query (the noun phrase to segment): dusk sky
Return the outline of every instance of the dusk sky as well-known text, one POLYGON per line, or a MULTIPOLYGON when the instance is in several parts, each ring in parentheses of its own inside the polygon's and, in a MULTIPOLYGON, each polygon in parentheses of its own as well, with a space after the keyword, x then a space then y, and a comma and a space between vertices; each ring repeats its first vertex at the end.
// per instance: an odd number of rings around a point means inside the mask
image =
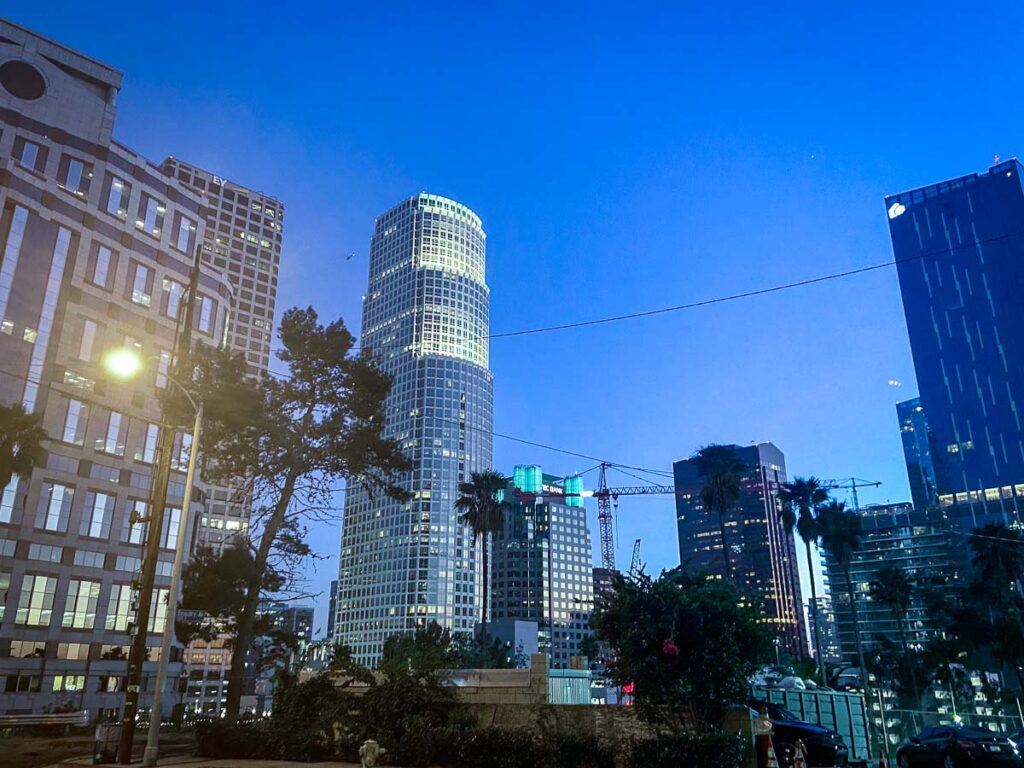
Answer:
MULTIPOLYGON (((287 212, 277 308, 311 304, 328 320, 341 315, 358 334, 373 218, 412 193, 427 191, 454 198, 478 212, 486 230, 492 334, 692 302, 875 264, 892 259, 882 195, 987 168, 995 155, 1011 158, 1024 128, 1019 41, 1024 5, 1010 2, 678 3, 501 4, 188 2, 132 5, 126 13, 101 13, 89 3, 54 1, 6 8, 11 19, 125 72, 114 137, 157 162, 171 154, 284 200, 287 212)), ((772 441, 786 453, 788 474, 879 479, 882 488, 862 492, 861 502, 910 499, 893 403, 917 393, 895 268, 809 287, 641 320, 491 341, 496 431, 621 463, 663 470, 708 442, 772 441)), ((661 497, 623 499, 618 509, 619 562, 625 567, 637 536, 651 572, 678 564, 673 500, 661 497)), ((510 474, 514 463, 538 463, 554 475, 586 470, 595 462, 495 438, 496 468, 510 474)), ((317 528, 315 589, 324 589, 336 572, 339 528, 317 528)))

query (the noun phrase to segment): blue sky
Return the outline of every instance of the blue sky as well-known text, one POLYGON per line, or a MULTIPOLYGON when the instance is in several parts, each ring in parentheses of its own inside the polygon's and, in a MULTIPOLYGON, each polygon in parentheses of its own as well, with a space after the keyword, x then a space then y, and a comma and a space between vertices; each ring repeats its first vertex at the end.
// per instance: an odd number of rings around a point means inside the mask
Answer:
MULTIPOLYGON (((456 198, 479 212, 487 231, 493 333, 672 305, 854 268, 892 258, 881 197, 888 193, 988 167, 994 155, 1013 156, 1024 124, 1018 39, 1024 6, 1013 2, 677 3, 478 3, 213 3, 135 4, 130 14, 99 13, 87 3, 56 1, 10 8, 16 21, 124 70, 115 136, 156 161, 171 153, 285 200, 287 213, 279 307, 309 304, 357 329, 373 216, 421 189, 456 198)), ((580 330, 492 341, 497 430, 626 464, 664 469, 707 442, 773 441, 786 453, 789 473, 881 480, 861 501, 903 500, 909 497, 893 403, 917 393, 894 269, 694 311, 580 330)), ((643 538, 644 557, 653 571, 678 563, 671 498, 636 498, 619 504, 619 560, 626 563, 634 537, 643 538)), ((585 469, 593 463, 496 439, 497 467, 537 462, 556 475, 585 469)), ((316 529, 315 548, 331 559, 319 564, 312 584, 324 589, 336 567, 338 526, 316 529)))

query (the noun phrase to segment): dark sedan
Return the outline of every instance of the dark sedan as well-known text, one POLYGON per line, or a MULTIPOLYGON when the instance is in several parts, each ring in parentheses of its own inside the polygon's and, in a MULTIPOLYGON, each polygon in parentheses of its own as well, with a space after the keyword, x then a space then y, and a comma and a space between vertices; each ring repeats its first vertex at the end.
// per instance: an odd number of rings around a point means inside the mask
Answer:
POLYGON ((912 737, 899 746, 897 753, 897 765, 901 768, 1019 768, 1024 764, 1016 746, 1007 736, 988 731, 951 725, 941 725, 927 728, 916 737, 912 737))
POLYGON ((762 707, 766 707, 768 715, 772 722, 772 740, 780 765, 784 768, 789 768, 794 765, 795 744, 798 739, 803 742, 807 755, 807 764, 809 768, 831 768, 848 765, 848 748, 836 732, 820 725, 801 721, 797 716, 778 705, 762 701, 752 700, 749 706, 756 712, 762 707))

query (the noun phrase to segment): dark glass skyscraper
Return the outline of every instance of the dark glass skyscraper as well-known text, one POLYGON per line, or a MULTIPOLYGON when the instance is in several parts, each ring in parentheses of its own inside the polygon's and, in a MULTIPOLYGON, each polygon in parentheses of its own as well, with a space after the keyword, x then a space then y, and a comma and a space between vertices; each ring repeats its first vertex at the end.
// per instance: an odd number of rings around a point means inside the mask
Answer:
POLYGON ((897 415, 900 425, 902 442, 914 508, 922 509, 937 506, 938 500, 936 470, 934 462, 933 437, 926 414, 919 397, 896 403, 897 415))
POLYGON ((1024 432, 1020 413, 1024 398, 1024 326, 1018 306, 1024 287, 1024 192, 1021 163, 1013 160, 995 165, 987 173, 969 175, 885 198, 885 202, 921 399, 934 439, 936 467, 941 463, 946 471, 936 472, 939 505, 964 507, 975 524, 984 512, 1015 520, 1024 495, 1024 432))
POLYGON ((733 581, 760 611, 764 622, 777 631, 782 647, 797 656, 807 656, 808 648, 794 537, 782 524, 777 494, 780 484, 786 482, 785 460, 781 451, 770 442, 745 447, 731 446, 748 467, 741 481, 741 500, 724 517, 725 541, 717 514, 706 511, 702 506, 700 493, 703 482, 692 459, 679 460, 673 464, 680 556, 681 565, 733 581), (727 574, 723 543, 728 554, 729 568, 727 574))

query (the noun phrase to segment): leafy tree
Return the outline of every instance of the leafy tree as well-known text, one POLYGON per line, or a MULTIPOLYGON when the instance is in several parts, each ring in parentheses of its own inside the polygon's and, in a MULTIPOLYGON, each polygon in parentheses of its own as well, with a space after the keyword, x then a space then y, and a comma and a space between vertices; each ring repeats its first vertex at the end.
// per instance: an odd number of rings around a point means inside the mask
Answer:
POLYGON ((973 554, 972 561, 981 580, 992 585, 1012 585, 1019 597, 1024 598, 1024 587, 1021 582, 1021 573, 1024 568, 1024 538, 1019 531, 1000 524, 988 524, 973 531, 969 544, 973 554))
POLYGON ((885 566, 876 573, 876 578, 869 586, 869 594, 878 604, 889 609, 892 613, 897 626, 903 658, 909 667, 909 680, 914 699, 915 708, 920 705, 920 694, 917 682, 917 676, 910 662, 910 651, 906 629, 906 618, 911 606, 916 588, 904 569, 894 566, 885 566))
POLYGON ((739 502, 741 497, 741 481, 748 468, 732 446, 712 444, 700 448, 692 459, 703 484, 700 494, 703 508, 709 513, 717 514, 720 530, 725 569, 723 576, 728 579, 731 575, 731 564, 726 539, 725 514, 739 502))
MULTIPOLYGON (((813 577, 814 572, 812 552, 812 546, 821 534, 817 518, 819 508, 828 501, 828 492, 814 476, 806 478, 795 478, 792 482, 784 483, 777 493, 782 506, 782 521, 785 528, 791 532, 795 527, 805 546, 808 571, 813 576, 810 580, 812 605, 817 605, 816 583, 813 577)), ((827 682, 821 648, 821 633, 819 625, 815 622, 814 642, 815 646, 815 656, 819 669, 819 678, 823 685, 827 682)))
POLYGON ((842 502, 830 501, 819 509, 817 519, 817 525, 823 548, 828 552, 844 574, 846 589, 853 621, 854 635, 862 681, 862 690, 868 691, 868 676, 862 639, 857 611, 856 597, 851 572, 851 567, 854 555, 860 548, 862 540, 862 522, 859 516, 847 510, 842 502))
POLYGON ((499 500, 499 494, 507 489, 510 479, 494 471, 472 472, 470 481, 461 483, 459 487, 460 496, 455 503, 455 507, 458 512, 460 521, 472 530, 474 541, 482 539, 482 561, 483 577, 481 634, 486 634, 489 577, 489 540, 492 534, 501 531, 504 526, 505 512, 508 507, 506 502, 499 500))
POLYGON ((758 664, 769 658, 771 643, 754 610, 744 605, 741 593, 729 582, 707 579, 705 575, 689 573, 680 567, 663 573, 656 581, 641 571, 634 579, 616 575, 613 592, 600 605, 591 621, 601 639, 608 642, 611 650, 607 671, 617 685, 633 684, 635 708, 640 716, 661 727, 676 731, 695 726, 702 730, 718 726, 725 708, 748 698, 749 679, 758 664))
MULTIPOLYGON (((238 543, 251 551, 254 565, 244 585, 244 600, 234 628, 236 649, 250 649, 254 640, 261 599, 267 588, 267 573, 278 574, 288 586, 299 563, 311 553, 305 541, 307 521, 329 518, 334 512, 333 494, 339 479, 400 500, 409 498, 395 480, 412 466, 402 454, 398 442, 384 437, 384 402, 390 390, 390 380, 367 355, 351 356, 354 339, 340 319, 324 326, 313 309, 290 309, 283 315, 279 331, 280 359, 288 368, 287 378, 266 377, 258 381, 246 377, 244 361, 238 356, 201 350, 196 354, 194 388, 205 405, 207 417, 203 435, 204 477, 209 480, 245 483, 245 496, 253 501, 249 531, 238 543)), ((246 652, 233 653, 225 712, 228 721, 238 718, 246 652)))
POLYGON ((43 464, 45 460, 45 452, 42 443, 49 438, 42 426, 42 412, 28 414, 20 403, 8 406, 0 405, 0 490, 6 488, 11 482, 14 476, 28 477, 35 468, 43 464))

